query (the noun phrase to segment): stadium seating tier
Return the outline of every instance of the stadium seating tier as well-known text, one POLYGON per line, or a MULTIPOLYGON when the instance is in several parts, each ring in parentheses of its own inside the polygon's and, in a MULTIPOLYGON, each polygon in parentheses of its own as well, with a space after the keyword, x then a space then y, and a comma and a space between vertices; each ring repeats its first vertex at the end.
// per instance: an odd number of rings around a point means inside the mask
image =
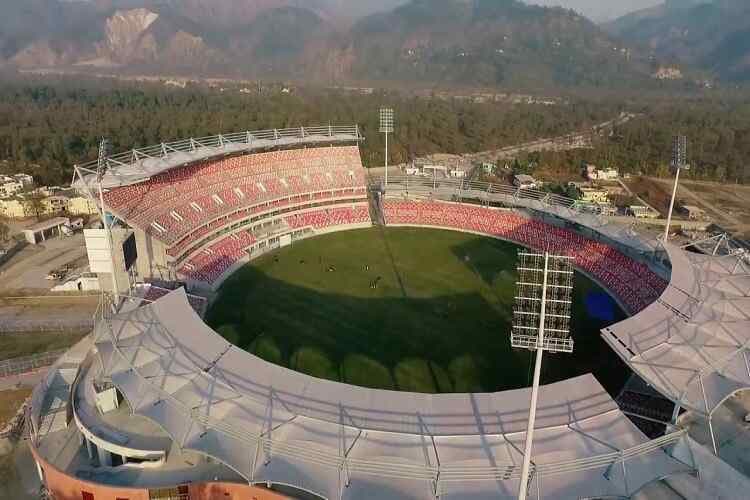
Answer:
POLYGON ((133 226, 141 228, 168 245, 183 241, 195 231, 200 231, 219 218, 233 216, 246 207, 257 207, 265 203, 292 202, 299 197, 318 199, 332 198, 355 194, 364 198, 366 194, 365 174, 357 146, 340 146, 265 152, 206 161, 164 172, 144 182, 111 190, 105 194, 105 202, 109 210, 133 226))
MULTIPOLYGON (((247 229, 221 237, 206 248, 193 255, 179 268, 178 272, 187 279, 213 285, 231 268, 247 255, 247 249, 257 242, 257 237, 247 229)), ((339 206, 291 214, 283 218, 284 224, 289 230, 298 230, 308 228, 315 230, 323 230, 338 226, 350 226, 356 224, 366 224, 370 222, 369 208, 365 205, 343 207, 339 206)))
POLYGON ((521 216, 513 212, 471 205, 430 201, 389 201, 385 201, 384 212, 386 224, 428 226, 458 229, 490 235, 517 242, 529 248, 574 257, 577 268, 589 274, 615 295, 631 314, 639 312, 657 299, 667 286, 667 282, 644 264, 628 257, 605 243, 591 240, 575 232, 521 216))

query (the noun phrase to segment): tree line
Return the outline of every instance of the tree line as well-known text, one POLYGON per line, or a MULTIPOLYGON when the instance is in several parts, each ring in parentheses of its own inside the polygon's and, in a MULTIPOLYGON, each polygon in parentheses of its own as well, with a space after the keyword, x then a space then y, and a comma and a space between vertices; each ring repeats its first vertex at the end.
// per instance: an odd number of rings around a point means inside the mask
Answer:
POLYGON ((432 153, 465 153, 497 149, 544 137, 550 137, 584 129, 617 116, 622 109, 642 113, 641 117, 596 138, 593 150, 540 153, 537 163, 546 168, 574 171, 585 161, 630 172, 666 176, 672 133, 679 132, 690 137, 691 176, 704 179, 744 182, 750 181, 750 173, 745 159, 750 153, 750 105, 740 97, 642 100, 571 97, 559 105, 515 104, 500 102, 477 103, 467 99, 423 97, 384 91, 368 95, 318 88, 297 89, 290 94, 279 91, 240 93, 237 86, 221 90, 196 85, 181 89, 167 88, 160 84, 59 78, 34 80, 8 79, 0 82, 0 173, 29 172, 42 184, 65 184, 71 180, 73 165, 95 159, 100 138, 109 138, 115 152, 186 138, 249 130, 305 126, 358 124, 366 139, 362 144, 362 156, 366 167, 383 165, 383 135, 378 133, 378 110, 383 104, 395 108, 396 131, 389 140, 389 163, 398 164, 432 153))

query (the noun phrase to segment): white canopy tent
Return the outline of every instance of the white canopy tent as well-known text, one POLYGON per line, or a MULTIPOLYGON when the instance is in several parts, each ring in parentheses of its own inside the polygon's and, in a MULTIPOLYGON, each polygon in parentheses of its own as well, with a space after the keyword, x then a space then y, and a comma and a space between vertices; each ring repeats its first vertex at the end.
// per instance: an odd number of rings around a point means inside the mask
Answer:
MULTIPOLYGON (((527 389, 487 394, 419 394, 368 389, 310 377, 266 362, 231 345, 203 323, 189 304, 182 288, 141 308, 121 313, 98 323, 96 347, 101 361, 101 376, 108 377, 127 399, 134 412, 158 423, 181 447, 216 458, 252 483, 267 482, 286 484, 330 498, 513 498, 518 487, 529 396, 527 389)), ((669 455, 671 447, 685 435, 680 431, 651 443, 625 416, 593 376, 587 375, 541 387, 533 460, 535 473, 532 494, 544 499, 611 495, 627 497, 653 480, 692 469, 669 455)))
POLYGON ((673 269, 669 285, 659 299, 637 315, 603 330, 603 337, 634 371, 661 393, 681 407, 709 416, 728 398, 737 392, 750 388, 750 267, 747 254, 741 248, 731 248, 727 251, 711 255, 692 252, 667 243, 666 250, 673 269))

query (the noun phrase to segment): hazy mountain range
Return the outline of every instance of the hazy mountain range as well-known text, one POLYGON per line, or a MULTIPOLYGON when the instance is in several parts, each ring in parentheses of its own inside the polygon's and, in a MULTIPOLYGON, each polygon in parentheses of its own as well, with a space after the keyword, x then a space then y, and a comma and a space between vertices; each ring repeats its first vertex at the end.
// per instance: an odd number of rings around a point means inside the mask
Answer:
POLYGON ((604 26, 611 34, 632 43, 640 44, 664 60, 700 68, 725 80, 750 80, 750 2, 746 0, 669 0, 665 4, 632 13, 604 26))
POLYGON ((559 6, 572 9, 588 17, 596 22, 603 22, 610 21, 632 12, 654 6, 662 2, 664 0, 626 0, 622 1, 610 0, 525 0, 526 3, 547 6, 559 6))
POLYGON ((748 15, 740 7, 746 0, 718 0, 710 5, 691 6, 694 0, 670 0, 669 4, 636 12, 602 27, 569 9, 532 6, 515 0, 381 0, 377 2, 342 0, 0 0, 0 64, 24 68, 50 67, 105 68, 143 72, 205 74, 229 76, 287 78, 333 83, 359 81, 432 82, 481 86, 538 84, 557 85, 608 85, 648 78, 661 62, 693 65, 714 70, 726 78, 746 78, 750 47, 746 42, 748 15), (700 9, 700 22, 689 23, 694 9, 700 9))

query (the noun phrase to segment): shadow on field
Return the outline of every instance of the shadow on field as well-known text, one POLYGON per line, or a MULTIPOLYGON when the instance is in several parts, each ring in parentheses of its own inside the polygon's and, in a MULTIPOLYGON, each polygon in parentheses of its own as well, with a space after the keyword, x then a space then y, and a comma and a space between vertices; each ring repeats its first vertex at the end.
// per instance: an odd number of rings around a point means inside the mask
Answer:
MULTIPOLYGON (((507 306, 503 312, 509 325, 512 320, 511 316, 517 278, 516 265, 517 258, 516 249, 508 249, 508 242, 487 238, 476 238, 451 247, 451 253, 461 262, 476 276, 479 281, 485 284, 498 303, 507 306), (502 259, 498 260, 498 254, 502 255, 502 259)), ((505 335, 510 335, 510 331, 505 331, 505 335)))
MULTIPOLYGON (((330 279, 338 279, 337 272, 348 273, 339 277, 362 285, 361 296, 326 293, 279 280, 250 265, 241 269, 224 283, 220 296, 207 315, 207 322, 235 344, 271 362, 315 376, 364 386, 418 392, 465 392, 496 391, 527 386, 529 352, 510 349, 509 341, 510 318, 486 292, 446 295, 426 298, 378 296, 378 290, 370 288, 375 273, 355 268, 330 272, 330 279)), ((577 290, 574 308, 574 327, 578 328, 575 354, 548 356, 541 382, 550 383, 592 371, 610 392, 618 392, 627 370, 612 370, 619 361, 598 335, 604 324, 586 319, 585 312, 581 314, 584 290, 577 290)), ((455 248, 456 255, 469 255, 481 280, 492 289, 507 288, 507 276, 498 284, 498 271, 493 275, 472 246, 455 248)), ((304 265, 290 261, 273 265, 304 265)))
MULTIPOLYGON (((499 274, 509 274, 504 270, 507 268, 515 270, 517 255, 515 249, 509 249, 506 241, 486 238, 478 238, 466 241, 462 244, 451 247, 451 251, 458 260, 462 262, 476 277, 489 286, 493 286, 499 274), (504 261, 498 261, 497 256, 498 251, 502 254, 504 261), (495 244, 488 245, 488 239, 495 244), (488 252, 488 248, 492 248, 493 252, 488 252)), ((515 271, 513 275, 513 282, 515 287, 515 271)))
POLYGON ((391 264, 392 269, 395 275, 401 291, 402 297, 407 297, 407 293, 404 284, 403 280, 389 243, 388 238, 383 227, 379 225, 378 229, 391 264))

